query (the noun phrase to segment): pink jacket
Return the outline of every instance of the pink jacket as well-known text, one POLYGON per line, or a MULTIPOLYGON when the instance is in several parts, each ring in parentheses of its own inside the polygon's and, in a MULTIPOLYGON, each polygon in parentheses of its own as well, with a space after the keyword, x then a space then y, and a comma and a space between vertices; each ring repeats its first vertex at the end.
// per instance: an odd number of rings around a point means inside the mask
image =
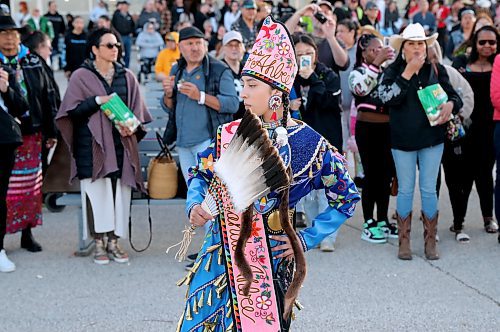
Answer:
POLYGON ((490 95, 491 99, 494 109, 494 113, 493 117, 494 121, 500 121, 500 55, 497 55, 494 62, 493 67, 490 85, 490 95))

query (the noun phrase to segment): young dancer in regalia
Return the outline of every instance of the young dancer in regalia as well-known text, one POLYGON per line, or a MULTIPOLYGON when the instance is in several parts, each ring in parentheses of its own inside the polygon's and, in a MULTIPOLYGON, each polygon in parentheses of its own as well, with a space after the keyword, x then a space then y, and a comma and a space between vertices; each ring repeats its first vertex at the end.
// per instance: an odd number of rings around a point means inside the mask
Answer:
POLYGON ((267 16, 242 73, 243 89, 241 94, 247 110, 243 119, 221 126, 212 145, 198 156, 198 164, 191 169, 186 209, 192 227, 202 227, 208 220, 213 220, 193 268, 179 284, 189 286, 185 307, 177 331, 216 331, 273 332, 289 330, 293 307, 306 272, 304 252, 314 248, 326 237, 338 229, 353 213, 360 196, 347 171, 345 160, 324 138, 304 123, 289 118, 289 94, 297 72, 297 63, 293 44, 286 27, 267 16), (296 203, 311 191, 323 188, 330 205, 312 223, 311 227, 295 232, 290 220, 296 203))

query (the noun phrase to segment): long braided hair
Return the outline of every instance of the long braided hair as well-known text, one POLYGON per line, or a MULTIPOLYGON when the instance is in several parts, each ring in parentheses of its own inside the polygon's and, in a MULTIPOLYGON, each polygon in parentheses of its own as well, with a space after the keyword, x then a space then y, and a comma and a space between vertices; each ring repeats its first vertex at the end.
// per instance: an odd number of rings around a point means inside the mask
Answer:
MULTIPOLYGON (((306 264, 304 252, 290 220, 289 211, 289 188, 293 176, 291 167, 288 167, 287 171, 290 182, 288 186, 279 193, 280 199, 280 204, 278 209, 280 218, 280 223, 282 228, 289 239, 294 253, 296 268, 292 281, 285 295, 284 308, 284 319, 288 320, 293 306, 306 275, 306 264)), ((253 281, 253 274, 250 266, 244 254, 244 250, 247 242, 251 235, 252 225, 253 205, 243 212, 240 233, 235 250, 235 262, 246 281, 242 290, 244 295, 248 295, 253 281)), ((289 110, 290 99, 288 94, 283 93, 282 100, 284 110, 281 122, 282 126, 286 129, 290 111, 289 110)))
MULTIPOLYGON (((296 268, 292 281, 285 295, 284 319, 288 320, 294 304, 306 275, 306 264, 304 252, 299 240, 290 220, 289 209, 289 185, 281 192, 280 199, 279 213, 281 226, 288 237, 294 253, 296 268)), ((290 101, 289 94, 283 93, 282 97, 283 107, 283 111, 282 126, 286 129, 289 116, 290 116, 290 108, 289 110, 290 101)), ((288 176, 291 184, 293 180, 293 173, 290 165, 287 170, 288 176)))
POLYGON ((354 68, 361 66, 364 61, 363 57, 363 53, 373 39, 377 39, 379 38, 372 34, 363 34, 365 35, 361 35, 359 39, 358 38, 356 53, 356 61, 354 65, 354 68))

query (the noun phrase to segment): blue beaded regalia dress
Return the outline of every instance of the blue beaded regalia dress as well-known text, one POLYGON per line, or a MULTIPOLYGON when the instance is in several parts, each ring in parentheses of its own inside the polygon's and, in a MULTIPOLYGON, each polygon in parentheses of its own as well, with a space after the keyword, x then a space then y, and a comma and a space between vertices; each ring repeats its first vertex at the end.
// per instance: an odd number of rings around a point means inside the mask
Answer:
MULTIPOLYGON (((297 125, 287 126, 288 142, 278 150, 286 166, 290 165, 293 175, 289 193, 289 210, 292 215, 295 206, 299 200, 313 190, 323 189, 330 205, 313 220, 311 226, 296 232, 305 251, 315 248, 325 237, 333 233, 349 218, 353 215, 356 203, 361 199, 357 189, 348 173, 345 159, 324 138, 303 122, 297 121, 297 125)), ((205 236, 204 241, 192 269, 177 285, 188 285, 185 306, 176 331, 192 331, 196 332, 213 331, 221 332, 238 331, 231 290, 228 269, 221 229, 220 218, 216 217, 205 236)), ((189 187, 186 208, 188 216, 192 208, 203 201, 209 185, 213 177, 213 167, 220 154, 220 140, 222 128, 219 127, 216 138, 206 150, 198 155, 198 164, 190 169, 189 187)), ((253 213, 262 214, 266 235, 285 235, 279 221, 279 194, 272 192, 254 203, 253 213)), ((273 259, 273 269, 270 273, 278 301, 278 306, 282 311, 284 295, 293 277, 294 269, 293 259, 273 259)), ((289 331, 290 320, 284 321, 282 317, 262 317, 269 320, 280 319, 282 331, 289 331)), ((255 305, 257 309, 265 309, 270 300, 263 294, 255 305)), ((271 248, 282 243, 269 239, 268 243, 271 248)), ((272 252, 273 257, 281 252, 272 252)), ((267 283, 263 282, 259 285, 265 287, 267 283)), ((272 129, 268 129, 272 138, 272 129)))

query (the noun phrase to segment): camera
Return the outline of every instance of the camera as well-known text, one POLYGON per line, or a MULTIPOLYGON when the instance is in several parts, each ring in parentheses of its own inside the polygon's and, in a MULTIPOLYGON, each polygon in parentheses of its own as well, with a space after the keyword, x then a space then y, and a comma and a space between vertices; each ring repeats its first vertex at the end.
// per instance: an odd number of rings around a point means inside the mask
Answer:
POLYGON ((314 14, 314 17, 322 24, 323 24, 328 20, 326 16, 322 13, 320 12, 318 12, 314 14))

